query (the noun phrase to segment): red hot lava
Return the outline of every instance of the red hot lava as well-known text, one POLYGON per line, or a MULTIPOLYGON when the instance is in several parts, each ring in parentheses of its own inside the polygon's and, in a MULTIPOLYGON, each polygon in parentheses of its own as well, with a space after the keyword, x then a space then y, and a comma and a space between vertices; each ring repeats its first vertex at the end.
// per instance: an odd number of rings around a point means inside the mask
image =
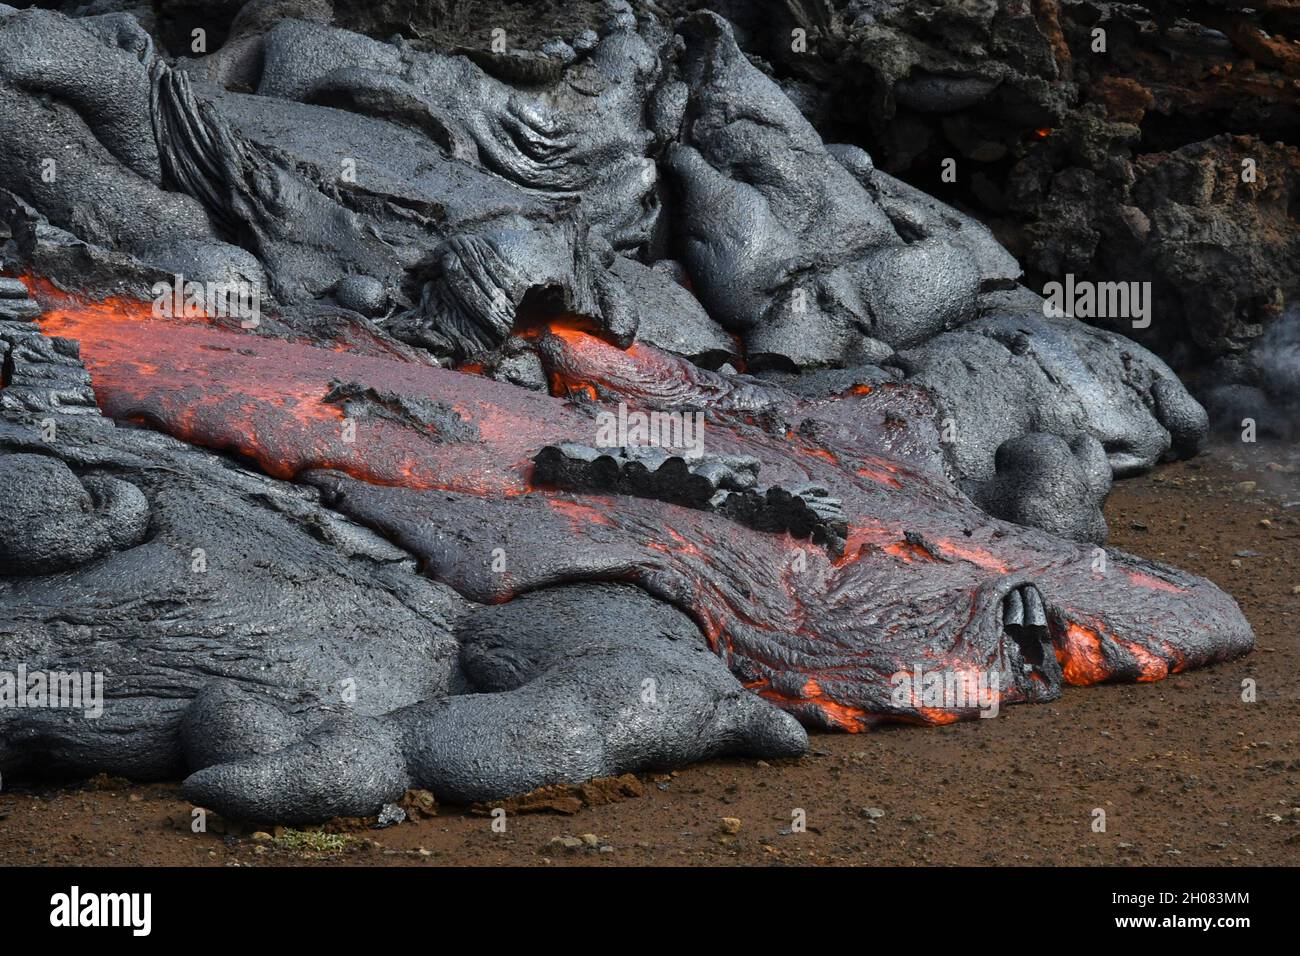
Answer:
POLYGON ((150 304, 121 299, 83 300, 28 279, 47 311, 39 324, 49 334, 77 340, 103 412, 120 422, 145 425, 197 445, 236 452, 274 477, 316 484, 336 507, 423 558, 425 570, 476 601, 500 601, 549 584, 582 580, 627 580, 687 611, 742 683, 813 725, 857 732, 883 719, 942 724, 977 712, 969 703, 937 705, 898 690, 898 674, 941 671, 963 682, 994 674, 1000 702, 1051 699, 1065 683, 1160 679, 1168 673, 1237 655, 1251 647, 1250 630, 1233 601, 1207 581, 1115 551, 1106 553, 988 517, 954 489, 944 473, 933 406, 921 390, 893 383, 858 387, 827 401, 808 401, 761 382, 711 373, 641 343, 622 350, 566 320, 528 331, 550 374, 554 396, 427 364, 417 354, 371 342, 321 343, 230 328, 209 320, 155 319, 150 304), (838 554, 788 535, 754 530, 717 513, 626 495, 587 494, 533 485, 532 459, 542 447, 570 442, 592 446, 600 412, 612 413, 621 402, 627 411, 703 411, 709 455, 752 455, 765 485, 820 485, 842 502, 850 526, 846 546, 838 554), (1048 614, 1042 655, 1012 639, 1001 615, 1009 593, 1030 584, 1041 594, 1048 614), (511 554, 508 572, 494 570, 489 555, 499 546, 511 554))

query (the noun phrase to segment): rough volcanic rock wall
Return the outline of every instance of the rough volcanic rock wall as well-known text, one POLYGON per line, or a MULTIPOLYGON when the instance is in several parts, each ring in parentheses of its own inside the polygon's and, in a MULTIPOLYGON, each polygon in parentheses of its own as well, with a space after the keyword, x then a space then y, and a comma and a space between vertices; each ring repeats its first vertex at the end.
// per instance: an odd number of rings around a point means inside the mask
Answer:
POLYGON ((1079 279, 1151 281, 1155 298, 1150 328, 1125 331, 1186 370, 1215 367, 1211 377, 1253 381, 1258 373, 1241 358, 1300 293, 1300 17, 1300 5, 1284 0, 1125 4, 1074 0, 1018 2, 773 0, 768 2, 717 0, 707 4, 735 21, 748 52, 762 58, 827 139, 861 144, 884 169, 981 216, 1023 264, 1031 288, 1073 272, 1079 279), (941 165, 955 158, 955 182, 944 182, 941 165))

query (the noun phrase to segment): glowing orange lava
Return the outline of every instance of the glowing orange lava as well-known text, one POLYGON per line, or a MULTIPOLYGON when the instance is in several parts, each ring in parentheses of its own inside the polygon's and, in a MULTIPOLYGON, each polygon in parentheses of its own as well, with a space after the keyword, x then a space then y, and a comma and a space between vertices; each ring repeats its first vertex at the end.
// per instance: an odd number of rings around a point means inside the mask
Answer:
MULTIPOLYGON (((84 302, 40 280, 24 280, 46 309, 38 324, 48 334, 77 340, 103 412, 120 423, 148 426, 195 445, 237 452, 275 478, 294 479, 313 469, 332 469, 365 483, 404 489, 389 504, 399 510, 410 501, 405 490, 430 492, 411 503, 413 514, 467 514, 459 540, 473 540, 493 515, 515 537, 536 532, 534 553, 546 556, 548 582, 587 576, 639 584, 693 615, 711 647, 732 665, 739 658, 754 692, 806 718, 812 707, 830 727, 858 733, 882 718, 946 725, 964 714, 914 701, 910 715, 859 709, 852 683, 879 679, 869 653, 904 631, 904 623, 861 621, 883 599, 901 606, 936 581, 943 586, 935 602, 946 612, 953 595, 985 593, 991 581, 1012 571, 1056 578, 1057 593, 1086 578, 1077 610, 1049 608, 1065 682, 1089 685, 1122 674, 1152 681, 1189 665, 1177 632, 1105 608, 1089 565, 1073 548, 1055 548, 982 516, 889 424, 931 406, 901 385, 855 386, 836 398, 813 402, 754 379, 722 376, 644 344, 617 347, 579 316, 519 323, 514 332, 532 342, 551 380, 552 395, 495 381, 475 362, 454 370, 437 367, 425 356, 357 336, 324 343, 294 338, 282 325, 248 331, 223 320, 155 318, 149 303, 117 297, 84 302), (710 453, 761 461, 763 483, 788 488, 811 482, 841 501, 849 528, 842 552, 770 529, 758 531, 716 513, 643 499, 535 486, 532 461, 542 447, 570 442, 595 445, 598 415, 618 402, 633 410, 700 409, 710 453), (475 496, 469 509, 455 495, 475 496)), ((925 617, 927 655, 971 663, 970 633, 989 634, 988 619, 973 629, 975 603, 959 605, 944 631, 940 613, 925 617)), ((1155 573, 1120 565, 1131 586, 1117 589, 1139 606, 1193 596, 1155 573)), ((511 580, 490 584, 487 600, 508 600, 524 580, 512 565, 511 580)), ((425 560, 449 566, 433 575, 460 573, 455 546, 425 560)))
POLYGON ((1063 674, 1067 683, 1080 686, 1098 683, 1107 679, 1111 674, 1102 650, 1100 633, 1081 624, 1069 622, 1066 628, 1065 646, 1057 648, 1057 656, 1062 666, 1063 674))

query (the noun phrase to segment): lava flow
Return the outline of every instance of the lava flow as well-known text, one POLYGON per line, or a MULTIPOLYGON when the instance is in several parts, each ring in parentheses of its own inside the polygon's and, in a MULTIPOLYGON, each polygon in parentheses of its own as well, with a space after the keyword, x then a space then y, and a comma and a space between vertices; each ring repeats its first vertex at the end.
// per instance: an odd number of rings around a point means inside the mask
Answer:
POLYGON ((29 279, 46 310, 39 324, 48 334, 77 339, 102 410, 117 421, 148 426, 193 444, 238 453, 274 477, 316 485, 334 507, 420 557, 425 571, 474 600, 496 603, 552 584, 596 580, 628 581, 692 614, 709 643, 747 687, 813 725, 856 732, 884 719, 939 724, 974 714, 970 706, 936 706, 892 694, 894 675, 924 670, 997 675, 1000 702, 1051 699, 1063 683, 1157 679, 1170 672, 1236 655, 1248 647, 1251 633, 1232 600, 1207 581, 1121 553, 1110 553, 1108 571, 1094 568, 1093 549, 991 518, 954 489, 944 474, 933 406, 920 389, 891 383, 853 389, 824 401, 805 400, 757 380, 708 372, 644 344, 620 349, 568 320, 528 331, 557 394, 549 395, 428 363, 397 348, 353 347, 235 329, 210 320, 155 319, 149 304, 119 299, 86 302, 29 279), (636 412, 702 411, 705 453, 721 460, 743 455, 760 463, 759 484, 787 489, 815 485, 842 506, 849 533, 838 553, 782 531, 757 530, 719 513, 621 493, 538 486, 532 460, 546 445, 593 444, 600 416, 636 412), (1029 584, 1042 595, 1047 615, 1045 654, 1014 641, 1002 615, 1008 594, 1029 584), (496 547, 509 549, 509 568, 496 570, 488 557, 496 547))

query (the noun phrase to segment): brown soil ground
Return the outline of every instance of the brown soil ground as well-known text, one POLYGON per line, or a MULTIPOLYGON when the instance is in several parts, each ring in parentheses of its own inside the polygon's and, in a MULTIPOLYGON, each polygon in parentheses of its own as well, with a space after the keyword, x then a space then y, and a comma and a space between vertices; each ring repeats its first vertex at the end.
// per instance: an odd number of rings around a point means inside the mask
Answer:
POLYGON ((644 776, 644 795, 567 814, 537 813, 508 816, 504 833, 494 832, 490 818, 447 807, 435 817, 382 829, 357 829, 342 838, 343 849, 294 847, 295 834, 190 833, 190 808, 171 785, 128 785, 103 780, 80 787, 10 791, 0 796, 0 864, 378 865, 1087 864, 1300 865, 1300 451, 1264 445, 1225 447, 1118 485, 1107 507, 1114 545, 1206 575, 1237 597, 1257 631, 1258 649, 1242 660, 1153 684, 1070 689, 1054 704, 1008 708, 999 718, 936 728, 901 727, 860 735, 816 735, 808 757, 769 764, 747 760, 712 761, 660 777, 644 776), (807 832, 789 832, 796 807, 806 811, 807 832), (1242 702, 1242 684, 1248 677, 1257 684, 1257 701, 1242 702), (1092 830, 1096 807, 1106 810, 1105 833, 1092 830), (737 818, 739 831, 728 834, 722 818, 737 818), (574 850, 551 841, 577 836, 574 850))

